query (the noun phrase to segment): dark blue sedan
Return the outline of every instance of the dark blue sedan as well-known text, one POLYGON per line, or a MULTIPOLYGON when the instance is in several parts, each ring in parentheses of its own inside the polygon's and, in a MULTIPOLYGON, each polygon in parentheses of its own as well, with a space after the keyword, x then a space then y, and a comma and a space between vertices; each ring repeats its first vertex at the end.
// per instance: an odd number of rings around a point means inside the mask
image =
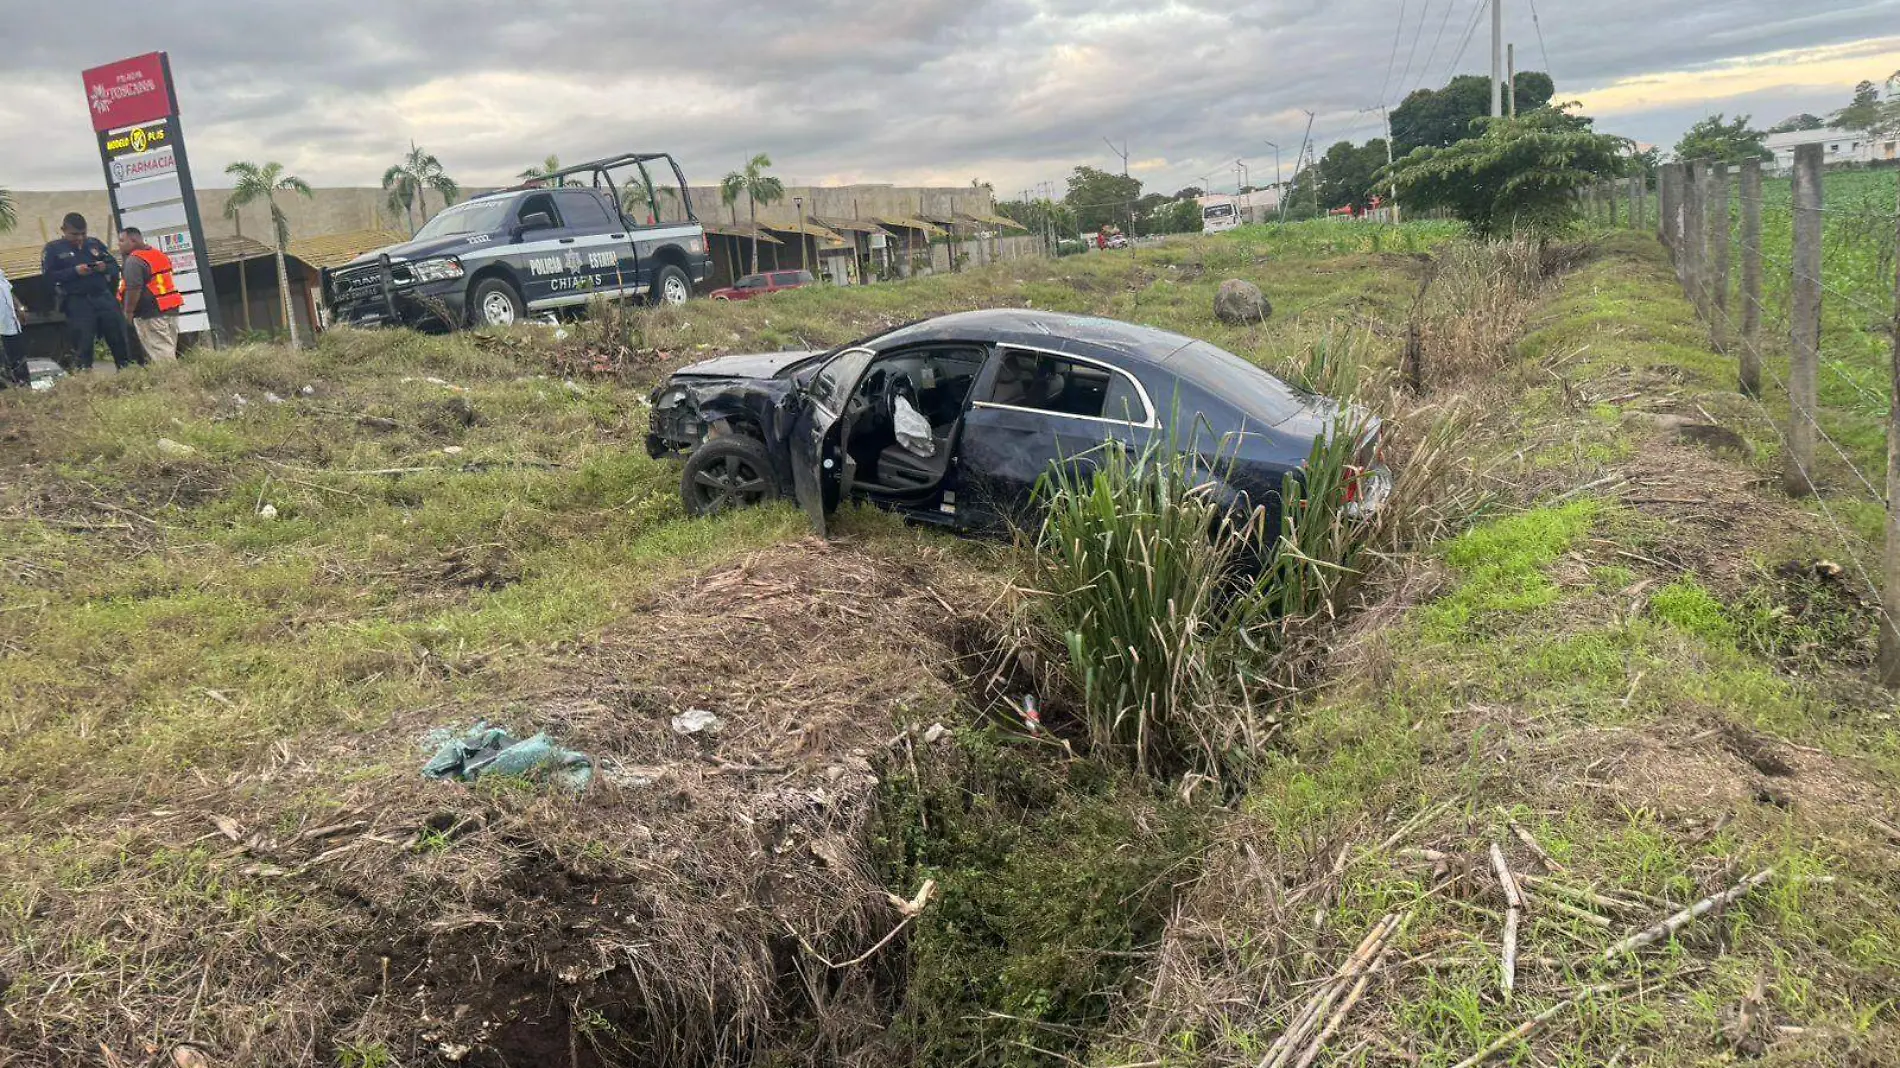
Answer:
POLYGON ((1056 464, 1087 464, 1105 448, 1135 451, 1156 447, 1192 452, 1220 495, 1237 508, 1266 507, 1276 517, 1284 477, 1303 468, 1318 438, 1348 423, 1362 435, 1351 491, 1360 510, 1376 508, 1389 490, 1389 477, 1380 462, 1378 423, 1330 399, 1307 392, 1212 344, 1161 330, 1102 318, 1010 309, 952 314, 912 324, 828 351, 723 357, 683 368, 653 393, 648 450, 653 456, 684 456, 682 495, 689 513, 704 514, 793 494, 822 533, 828 515, 844 500, 861 499, 926 522, 963 530, 993 530, 1021 520, 1034 505, 1036 482, 1056 464))

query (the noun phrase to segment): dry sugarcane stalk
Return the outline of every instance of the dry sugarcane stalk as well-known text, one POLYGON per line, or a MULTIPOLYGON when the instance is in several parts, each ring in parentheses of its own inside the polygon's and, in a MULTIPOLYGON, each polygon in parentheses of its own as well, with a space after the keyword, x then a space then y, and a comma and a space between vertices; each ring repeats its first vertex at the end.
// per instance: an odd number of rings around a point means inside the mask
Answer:
POLYGON ((1620 955, 1643 947, 1670 936, 1694 920, 1741 897, 1773 876, 1775 870, 1770 868, 1747 877, 1729 889, 1703 899, 1652 926, 1622 940, 1605 951, 1604 961, 1612 961, 1620 955))
POLYGON ((1551 1019, 1584 998, 1609 993, 1635 985, 1644 980, 1628 980, 1623 982, 1598 985, 1586 988, 1560 1001, 1531 1017, 1510 1032, 1502 1036, 1457 1064, 1452 1068, 1475 1068, 1516 1042, 1529 1037, 1551 1019))
POLYGON ((1547 877, 1526 874, 1519 876, 1520 882, 1542 891, 1553 891, 1606 909, 1629 911, 1645 911, 1648 907, 1639 902, 1607 896, 1590 890, 1569 885, 1547 877))
POLYGON ((1379 949, 1398 923, 1397 914, 1389 914, 1372 928, 1330 982, 1315 992, 1292 1023, 1275 1042, 1260 1063, 1260 1068, 1283 1068, 1331 1007, 1339 995, 1370 964, 1373 953, 1379 949))
POLYGON ((1609 919, 1548 895, 1541 893, 1530 899, 1537 901, 1541 907, 1546 907, 1562 912, 1567 915, 1605 930, 1611 929, 1613 925, 1609 919))
POLYGON ((1514 820, 1507 817, 1506 825, 1512 832, 1538 859, 1541 864, 1550 872, 1561 872, 1565 870, 1563 866, 1552 858, 1529 832, 1514 820))
POLYGON ((1494 870, 1504 891, 1508 906, 1505 917, 1501 969, 1501 989, 1507 1000, 1514 991, 1517 949, 1517 937, 1523 903, 1522 895, 1498 845, 1493 843, 1490 848, 1490 855, 1494 870))
POLYGON ((1398 855, 1405 859, 1418 860, 1436 864, 1449 860, 1449 855, 1441 851, 1428 848, 1407 848, 1398 851, 1398 855))
POLYGON ((1390 945, 1382 947, 1370 966, 1359 974, 1357 981, 1346 997, 1335 1009, 1318 1035, 1308 1046, 1293 1068, 1308 1068, 1343 1023, 1346 1017, 1364 994, 1373 977, 1378 971, 1390 952, 1390 945))

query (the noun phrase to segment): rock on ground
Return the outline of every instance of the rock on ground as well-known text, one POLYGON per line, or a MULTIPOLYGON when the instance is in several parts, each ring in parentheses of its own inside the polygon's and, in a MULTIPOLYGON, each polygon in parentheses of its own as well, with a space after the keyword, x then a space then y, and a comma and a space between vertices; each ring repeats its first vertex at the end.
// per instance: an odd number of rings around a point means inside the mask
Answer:
POLYGON ((1214 301, 1214 311, 1217 318, 1228 324, 1259 323, 1270 317, 1272 313, 1272 306, 1257 285, 1242 280, 1230 279, 1220 285, 1214 301))

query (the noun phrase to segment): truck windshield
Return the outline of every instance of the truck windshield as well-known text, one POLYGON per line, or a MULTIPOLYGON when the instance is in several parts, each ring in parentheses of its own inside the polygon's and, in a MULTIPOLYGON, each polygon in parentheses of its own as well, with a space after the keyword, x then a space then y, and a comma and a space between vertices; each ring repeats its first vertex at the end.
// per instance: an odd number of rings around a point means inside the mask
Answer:
POLYGON ((467 234, 486 234, 500 231, 511 202, 506 199, 467 202, 447 208, 428 221, 415 235, 414 240, 422 240, 467 234))

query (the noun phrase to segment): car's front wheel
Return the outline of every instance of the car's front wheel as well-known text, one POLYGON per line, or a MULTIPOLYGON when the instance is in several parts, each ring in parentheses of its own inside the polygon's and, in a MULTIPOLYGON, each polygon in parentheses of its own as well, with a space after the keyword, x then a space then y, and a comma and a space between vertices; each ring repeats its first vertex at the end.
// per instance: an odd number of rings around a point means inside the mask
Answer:
POLYGON ((712 438, 697 448, 686 461, 682 477, 682 500, 688 515, 704 516, 767 503, 781 496, 765 445, 755 438, 744 436, 712 438))
POLYGON ((656 305, 677 306, 685 304, 690 297, 692 289, 690 280, 684 271, 676 266, 669 265, 661 268, 655 279, 652 290, 652 300, 656 305))
POLYGON ((509 326, 525 318, 525 306, 519 294, 511 284, 500 278, 488 278, 479 282, 471 293, 469 303, 471 322, 477 326, 509 326))

